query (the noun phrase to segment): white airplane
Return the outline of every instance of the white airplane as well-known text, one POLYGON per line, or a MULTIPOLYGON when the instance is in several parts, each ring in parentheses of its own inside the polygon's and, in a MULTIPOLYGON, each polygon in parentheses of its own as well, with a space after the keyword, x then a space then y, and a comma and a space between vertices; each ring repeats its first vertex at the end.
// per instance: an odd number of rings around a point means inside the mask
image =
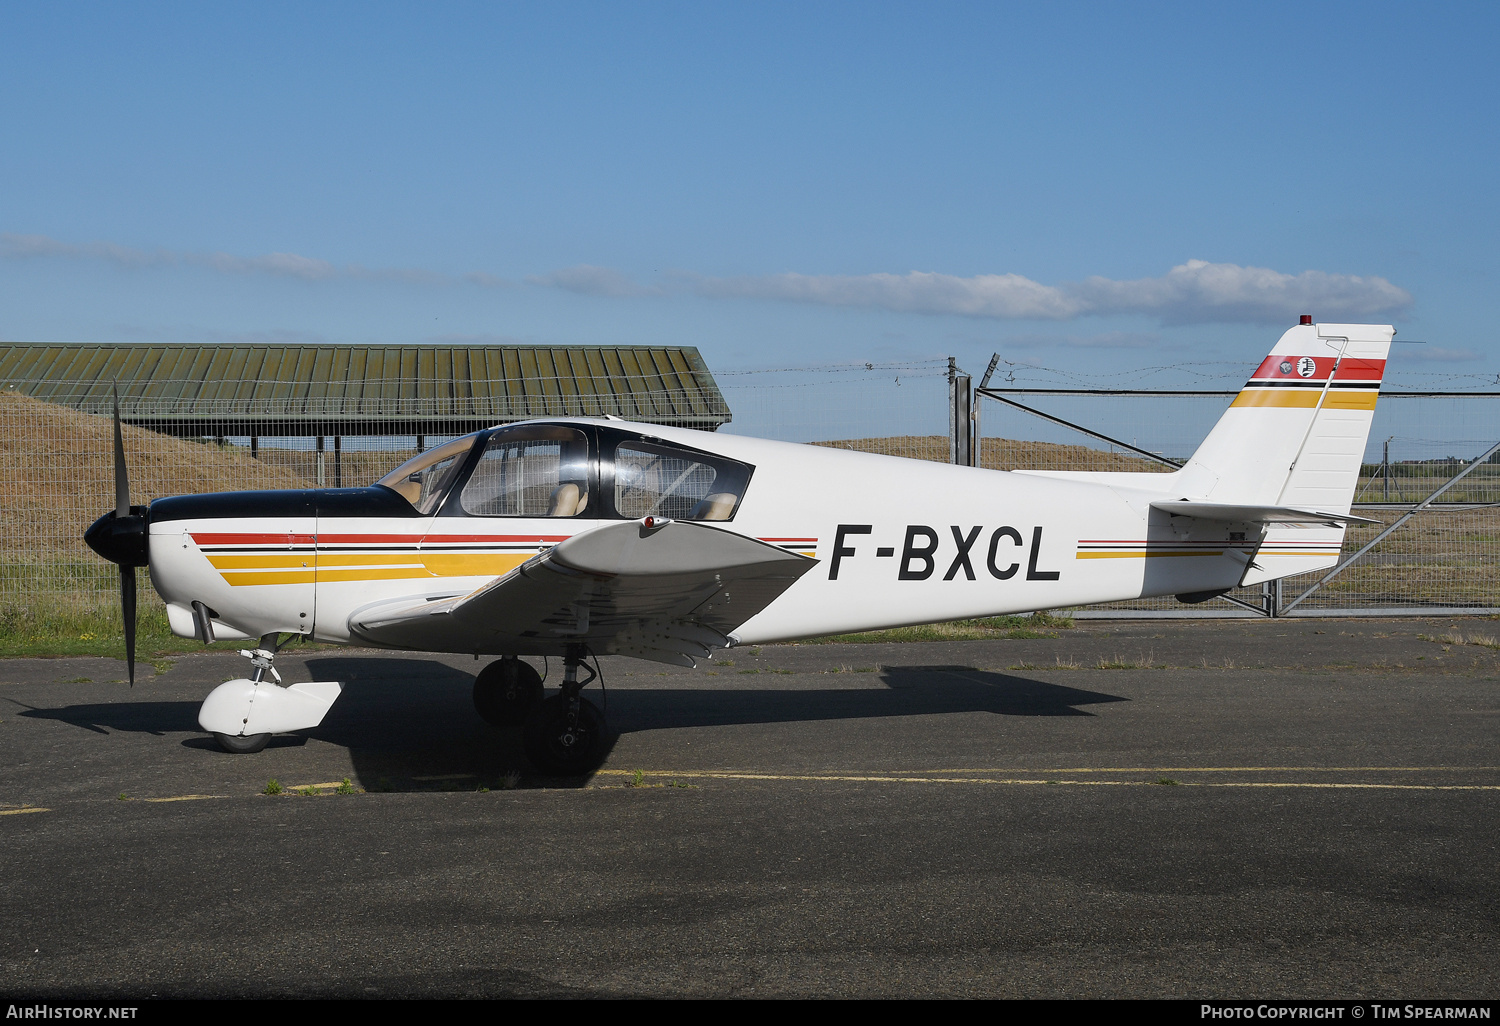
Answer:
POLYGON ((316 727, 341 691, 337 681, 283 685, 273 665, 278 647, 294 638, 394 649, 500 656, 477 675, 473 696, 479 714, 496 725, 521 725, 528 756, 544 773, 573 774, 595 769, 606 752, 603 717, 579 692, 594 676, 588 657, 614 653, 687 666, 733 646, 1163 595, 1199 602, 1233 588, 1335 565, 1349 513, 1393 330, 1392 326, 1306 323, 1288 329, 1187 464, 1175 473, 996 471, 606 419, 541 419, 479 431, 422 453, 369 487, 204 494, 131 506, 116 408, 116 508, 91 525, 85 539, 121 569, 128 658, 133 683, 136 566, 147 566, 176 634, 203 640, 249 638, 253 677, 223 683, 203 703, 198 721, 228 752, 258 752, 272 734, 316 727), (565 672, 560 692, 548 698, 527 656, 561 656, 565 672))

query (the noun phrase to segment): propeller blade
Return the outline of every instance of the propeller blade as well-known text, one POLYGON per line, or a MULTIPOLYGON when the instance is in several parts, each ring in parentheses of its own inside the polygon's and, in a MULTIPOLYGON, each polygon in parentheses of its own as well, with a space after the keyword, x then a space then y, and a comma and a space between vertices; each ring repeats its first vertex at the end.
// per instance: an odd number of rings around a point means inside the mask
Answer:
POLYGON ((134 681, 136 637, 136 576, 134 567, 121 565, 120 569, 121 579, 121 603, 129 682, 132 689, 134 681))
POLYGON ((116 516, 121 519, 130 515, 130 500, 128 474, 125 458, 123 442, 118 388, 117 383, 112 386, 114 402, 114 465, 116 516))

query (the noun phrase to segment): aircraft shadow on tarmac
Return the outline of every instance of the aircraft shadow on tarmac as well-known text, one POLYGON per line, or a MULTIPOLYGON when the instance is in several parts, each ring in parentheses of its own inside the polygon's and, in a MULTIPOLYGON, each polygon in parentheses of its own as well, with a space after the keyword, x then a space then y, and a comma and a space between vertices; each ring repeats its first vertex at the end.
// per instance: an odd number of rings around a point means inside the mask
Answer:
MULTIPOLYGON (((609 689, 603 703, 597 687, 584 693, 598 704, 606 704, 611 737, 648 730, 971 713, 1007 716, 1091 716, 1085 706, 1129 700, 1119 696, 1058 685, 1009 674, 953 665, 884 666, 878 674, 839 678, 840 688, 716 686, 705 679, 699 687, 633 687, 609 689), (846 684, 868 680, 869 686, 850 688, 846 684)), ((366 789, 485 785, 514 773, 530 773, 518 730, 493 729, 478 718, 471 703, 472 675, 431 659, 317 657, 306 660, 313 679, 342 681, 346 688, 322 724, 304 735, 347 748, 360 781, 366 789)), ((190 748, 213 748, 212 740, 198 732, 196 701, 145 701, 28 709, 21 716, 55 719, 95 732, 190 733, 182 743, 190 748)), ((273 738, 270 748, 303 745, 307 737, 289 734, 273 738)))

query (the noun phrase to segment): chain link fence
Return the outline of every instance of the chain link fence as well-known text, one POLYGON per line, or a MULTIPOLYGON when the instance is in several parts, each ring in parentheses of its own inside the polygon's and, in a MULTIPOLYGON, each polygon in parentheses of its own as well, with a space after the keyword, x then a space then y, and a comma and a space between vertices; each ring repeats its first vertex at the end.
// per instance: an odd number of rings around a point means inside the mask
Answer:
MULTIPOLYGON (((1353 511, 1379 523, 1349 525, 1339 569, 1289 577, 1270 585, 1239 589, 1200 605, 1186 606, 1167 596, 1094 606, 1081 615, 1172 616, 1246 615, 1248 606, 1267 615, 1374 615, 1500 612, 1500 455, 1489 451, 1500 438, 1500 392, 1421 392, 1392 390, 1379 398, 1353 511), (1424 503, 1476 460, 1483 460, 1428 505, 1424 503)), ((1166 474, 1188 458, 1232 400, 1236 391, 1105 390, 1004 388, 987 390, 979 401, 979 454, 982 465, 1003 469, 1072 470, 1119 469, 1166 474), (1124 445, 1142 449, 1149 455, 1134 455, 1124 445)))
MULTIPOLYGON (((1080 615, 1248 615, 1247 607, 1304 614, 1496 611, 1500 606, 1500 454, 1492 457, 1321 586, 1327 572, 1283 580, 1278 588, 1243 589, 1195 607, 1160 598, 1096 607, 1080 615)), ((39 595, 67 596, 108 609, 115 605, 116 570, 85 548, 81 533, 114 500, 110 413, 0 390, 0 507, 10 528, 0 539, 0 603, 24 602, 39 595)), ((944 462, 954 458, 948 361, 936 359, 723 373, 716 379, 734 419, 722 431, 944 462)), ((1026 408, 984 397, 975 401, 977 464, 988 468, 1170 472, 1168 461, 1186 459, 1227 407, 1234 390, 1163 391, 1005 386, 986 391, 1026 408)), ((452 434, 308 436, 305 421, 287 419, 278 410, 250 411, 237 406, 221 425, 200 421, 192 437, 176 437, 126 423, 124 438, 135 504, 163 496, 229 490, 368 484, 417 452, 445 441, 452 434)), ((1355 509, 1380 525, 1350 525, 1344 547, 1346 561, 1500 440, 1500 393, 1391 391, 1381 395, 1355 509)), ((134 406, 128 393, 121 401, 127 420, 155 421, 163 412, 134 406)), ((577 414, 577 409, 526 409, 533 416, 577 414)), ((665 395, 641 399, 670 410, 679 398, 665 395)), ((399 413, 377 404, 371 415, 399 413)))

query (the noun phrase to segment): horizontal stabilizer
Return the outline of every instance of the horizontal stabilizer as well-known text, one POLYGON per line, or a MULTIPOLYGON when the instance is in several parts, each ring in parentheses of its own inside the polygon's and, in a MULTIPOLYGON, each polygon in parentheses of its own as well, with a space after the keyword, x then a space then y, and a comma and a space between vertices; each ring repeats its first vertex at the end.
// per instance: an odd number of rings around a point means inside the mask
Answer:
POLYGON ((1185 516, 1221 522, 1275 524, 1314 524, 1342 527, 1350 523, 1379 523, 1374 520, 1350 514, 1292 507, 1212 503, 1182 500, 1178 501, 1152 501, 1151 506, 1175 516, 1185 516))

